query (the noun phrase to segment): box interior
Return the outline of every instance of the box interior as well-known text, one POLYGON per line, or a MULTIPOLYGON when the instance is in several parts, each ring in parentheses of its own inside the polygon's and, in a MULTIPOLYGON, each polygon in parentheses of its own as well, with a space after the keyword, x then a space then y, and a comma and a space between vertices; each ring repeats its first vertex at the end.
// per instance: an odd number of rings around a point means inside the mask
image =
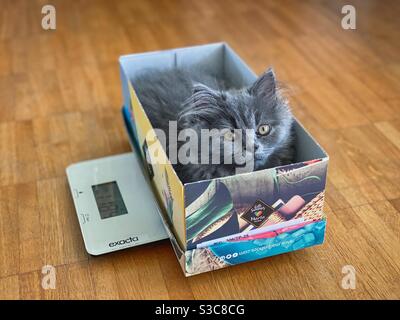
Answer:
MULTIPOLYGON (((257 76, 237 54, 225 43, 214 44, 170 50, 123 56, 120 59, 121 66, 125 80, 123 85, 127 86, 127 82, 130 80, 134 87, 135 76, 145 71, 150 68, 165 69, 176 67, 183 67, 189 69, 195 67, 215 74, 224 79, 229 87, 238 88, 251 85, 255 80, 257 76)), ((296 143, 296 158, 295 162, 300 162, 318 159, 327 157, 327 155, 319 145, 296 119, 295 121, 296 143)), ((130 98, 129 91, 126 87, 124 94, 125 105, 129 105, 130 98)))

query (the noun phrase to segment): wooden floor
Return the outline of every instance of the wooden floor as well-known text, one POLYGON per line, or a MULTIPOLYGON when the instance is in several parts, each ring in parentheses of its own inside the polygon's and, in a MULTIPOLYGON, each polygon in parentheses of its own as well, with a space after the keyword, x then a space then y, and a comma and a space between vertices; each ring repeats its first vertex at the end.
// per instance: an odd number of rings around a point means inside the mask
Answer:
POLYGON ((400 1, 348 1, 318 0, 312 1, 166 0, 80 1, 0 0, 0 298, 18 299, 101 298, 219 299, 322 298, 357 299, 400 298, 400 1), (188 278, 184 277, 168 241, 161 242, 96 258, 86 254, 65 176, 65 167, 74 162, 130 151, 120 114, 122 100, 117 57, 123 54, 209 43, 226 40, 258 74, 273 64, 279 79, 291 87, 293 111, 330 154, 326 208, 328 219, 327 237, 324 245, 188 278), (54 32, 41 30, 41 6, 49 2, 55 5, 57 12, 57 28, 54 32), (341 7, 351 2, 357 9, 357 30, 341 29, 341 7), (56 266, 56 290, 43 290, 41 269, 48 264, 56 266), (342 266, 351 265, 356 269, 356 290, 342 289, 342 266))

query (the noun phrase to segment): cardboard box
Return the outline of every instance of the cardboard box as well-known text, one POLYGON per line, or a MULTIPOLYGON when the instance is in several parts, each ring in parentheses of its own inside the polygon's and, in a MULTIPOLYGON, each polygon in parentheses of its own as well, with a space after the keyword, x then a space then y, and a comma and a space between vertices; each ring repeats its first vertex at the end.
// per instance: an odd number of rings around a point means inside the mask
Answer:
POLYGON ((186 276, 192 275, 320 244, 324 241, 326 218, 323 212, 323 205, 328 159, 327 154, 297 120, 294 124, 297 138, 297 158, 294 164, 205 181, 182 184, 164 152, 161 156, 165 158, 164 164, 154 163, 149 158, 149 148, 156 147, 160 148, 160 142, 155 136, 149 141, 149 132, 152 132, 152 127, 134 91, 134 77, 141 71, 150 68, 192 67, 197 66, 217 72, 233 85, 237 87, 247 86, 253 83, 257 76, 226 43, 213 44, 155 52, 128 55, 120 57, 121 76, 123 89, 125 118, 132 144, 140 155, 147 169, 155 196, 162 210, 162 217, 179 261, 186 276))

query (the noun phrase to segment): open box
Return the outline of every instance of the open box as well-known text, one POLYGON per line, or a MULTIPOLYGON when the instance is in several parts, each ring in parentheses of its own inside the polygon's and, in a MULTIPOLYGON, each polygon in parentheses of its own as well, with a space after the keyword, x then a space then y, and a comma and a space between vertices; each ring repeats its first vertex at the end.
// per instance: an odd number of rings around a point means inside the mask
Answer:
POLYGON ((296 119, 294 126, 296 134, 296 160, 293 164, 221 178, 197 182, 182 184, 164 152, 160 155, 165 161, 154 163, 150 160, 148 151, 153 145, 162 150, 160 142, 154 134, 149 141, 149 134, 153 129, 134 91, 134 76, 149 68, 198 67, 215 72, 224 77, 231 86, 236 87, 248 86, 254 82, 257 76, 226 43, 212 44, 155 52, 128 55, 120 57, 120 63, 124 102, 124 114, 132 146, 141 156, 155 195, 162 212, 162 219, 169 235, 175 252, 186 276, 191 275, 308 247, 322 243, 325 235, 326 218, 323 212, 323 205, 328 159, 328 155, 296 119))

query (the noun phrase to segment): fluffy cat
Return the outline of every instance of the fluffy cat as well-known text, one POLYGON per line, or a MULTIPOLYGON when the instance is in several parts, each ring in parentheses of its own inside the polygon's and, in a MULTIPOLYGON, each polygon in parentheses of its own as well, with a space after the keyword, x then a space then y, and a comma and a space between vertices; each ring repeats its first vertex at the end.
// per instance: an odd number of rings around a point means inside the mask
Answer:
MULTIPOLYGON (((208 73, 173 68, 163 71, 148 70, 133 80, 133 84, 137 95, 153 127, 164 131, 168 138, 169 121, 177 121, 178 132, 184 129, 193 129, 200 135, 201 129, 221 129, 225 130, 219 145, 209 146, 209 154, 205 156, 211 159, 214 152, 219 151, 222 157, 227 151, 233 159, 236 151, 235 144, 242 144, 245 150, 247 139, 252 139, 253 148, 245 151, 244 158, 252 160, 254 165, 253 169, 258 170, 288 164, 294 161, 294 142, 293 117, 287 102, 281 95, 277 86, 274 71, 270 68, 255 81, 251 86, 239 89, 227 87, 222 80, 208 73), (254 129, 254 134, 237 137, 235 129, 254 129)), ((220 164, 213 164, 210 159, 209 164, 192 162, 185 164, 179 162, 174 164, 174 168, 183 183, 234 175, 243 164, 233 160, 231 164, 224 164, 221 158, 220 164)), ((166 152, 172 148, 179 148, 183 142, 166 141, 166 152)), ((196 156, 201 160, 200 147, 196 156)))

